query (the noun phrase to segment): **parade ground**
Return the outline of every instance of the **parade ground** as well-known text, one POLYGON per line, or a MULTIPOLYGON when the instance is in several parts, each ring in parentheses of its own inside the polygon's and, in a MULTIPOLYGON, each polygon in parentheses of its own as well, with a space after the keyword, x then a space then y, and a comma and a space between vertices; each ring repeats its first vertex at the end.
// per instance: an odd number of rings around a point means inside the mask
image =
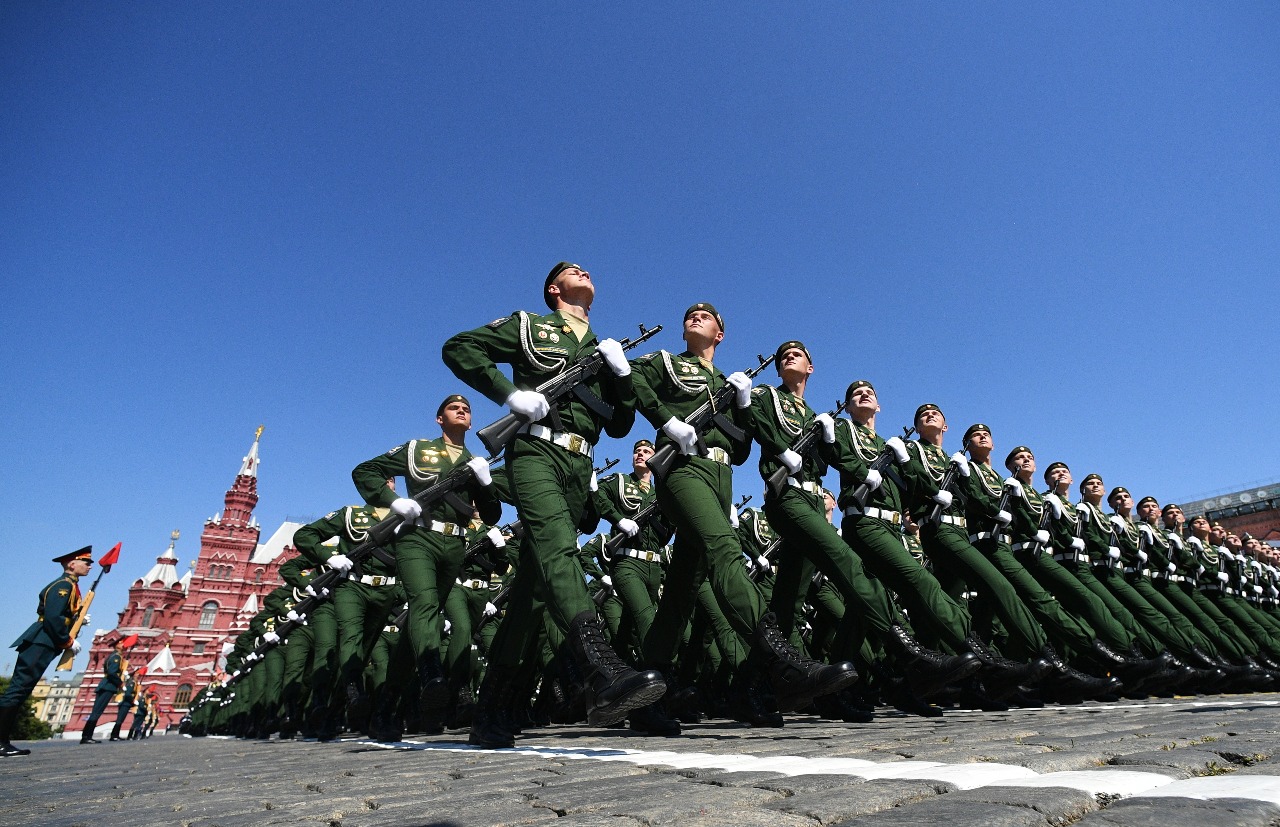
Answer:
POLYGON ((792 715, 783 729, 753 729, 724 721, 690 726, 680 738, 637 738, 623 728, 557 727, 527 732, 514 749, 490 751, 466 747, 464 731, 386 745, 350 736, 331 743, 260 741, 158 735, 144 741, 87 745, 57 740, 32 744, 32 755, 0 762, 0 823, 9 827, 119 824, 235 827, 239 825, 553 825, 846 825, 1133 825, 1241 827, 1280 824, 1280 693, 1097 703, 995 712, 953 711, 935 720, 882 711, 870 725, 842 725, 792 715))

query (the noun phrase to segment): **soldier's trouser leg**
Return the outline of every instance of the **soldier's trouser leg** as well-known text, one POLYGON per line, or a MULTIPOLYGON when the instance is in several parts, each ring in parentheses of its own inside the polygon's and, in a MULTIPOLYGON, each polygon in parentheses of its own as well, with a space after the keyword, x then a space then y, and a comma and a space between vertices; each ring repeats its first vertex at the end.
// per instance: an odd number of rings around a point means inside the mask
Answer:
POLYGON ((1165 647, 1142 624, 1117 596, 1094 575, 1091 564, 1081 561, 1069 561, 1060 563, 1064 568, 1101 601, 1106 611, 1131 634, 1140 648, 1149 655, 1159 654, 1165 647))
POLYGON ((1094 632, 1088 625, 1073 616, 1036 580, 1008 547, 1001 544, 990 556, 992 562, 1016 589, 1018 595, 1053 641, 1069 655, 1081 655, 1091 651, 1094 632))
POLYGON ((263 686, 261 704, 265 718, 275 718, 280 716, 282 679, 285 661, 283 646, 277 645, 268 650, 263 661, 256 666, 263 674, 263 686))
MULTIPOLYGON (((971 589, 980 593, 983 601, 999 617, 1009 636, 1005 654, 1014 659, 1025 661, 1037 656, 1047 642, 1045 631, 1004 572, 992 559, 1000 551, 994 547, 995 540, 986 540, 980 550, 971 545, 964 531, 954 526, 929 524, 923 527, 921 533, 922 546, 937 570, 951 573, 966 583, 971 589)), ((1005 564, 1020 568, 1005 548, 1008 559, 1005 564)))
POLYGON ((730 467, 706 459, 687 457, 677 459, 658 491, 660 507, 676 526, 676 538, 663 596, 644 644, 643 656, 647 665, 669 665, 677 655, 683 633, 691 619, 699 585, 708 579, 729 623, 739 635, 749 640, 765 611, 763 597, 747 574, 739 541, 728 519, 732 495, 730 467))
POLYGON ((42 644, 28 644, 20 648, 9 684, 5 692, 0 697, 0 708, 20 707, 30 695, 46 669, 56 659, 60 656, 60 651, 42 644))
POLYGON ((332 601, 324 601, 308 617, 309 628, 312 632, 312 661, 308 677, 312 708, 323 707, 329 704, 337 677, 337 620, 332 601))
POLYGON ((656 614, 662 576, 660 560, 649 561, 621 556, 614 564, 612 574, 613 586, 638 640, 643 641, 651 628, 656 614))
POLYGON ((107 707, 114 694, 114 693, 108 690, 97 690, 95 697, 95 702, 90 714, 86 720, 86 724, 82 733, 82 738, 91 738, 98 723, 99 719, 107 707))
POLYGON ((953 651, 966 651, 965 640, 970 632, 970 619, 967 610, 944 593, 937 579, 910 554, 898 535, 880 520, 868 517, 845 517, 842 523, 842 535, 859 555, 869 571, 896 593, 899 601, 911 617, 915 629, 928 642, 938 640, 953 651))
POLYGON ((360 677, 372 647, 385 624, 394 601, 396 589, 388 585, 375 586, 348 580, 334 594, 334 605, 338 631, 338 665, 337 686, 343 691, 349 683, 360 684, 360 677))
MULTIPOLYGON (((1210 594, 1196 590, 1183 592, 1190 595, 1196 605, 1217 630, 1220 636, 1214 636, 1214 640, 1224 655, 1238 660, 1257 653, 1256 645, 1224 614, 1210 594)), ((1166 590, 1166 594, 1174 590, 1182 591, 1181 584, 1171 584, 1171 588, 1166 590)), ((1212 630, 1208 633, 1212 636, 1212 630)))
MULTIPOLYGON (((1145 577, 1130 574, 1122 576, 1124 583, 1138 594, 1155 609, 1166 617, 1170 626, 1185 638, 1189 646, 1197 647, 1210 654, 1217 654, 1217 649, 1208 636, 1196 627, 1191 619, 1187 617, 1162 593, 1145 577)), ((1174 650, 1181 657, 1183 653, 1174 650)))
POLYGON ((119 703, 117 709, 117 715, 110 737, 113 740, 119 739, 122 726, 132 707, 132 701, 124 702, 119 703))
POLYGON ((407 633, 421 677, 428 661, 439 663, 443 630, 442 608, 455 583, 465 551, 465 541, 462 537, 448 536, 417 527, 411 534, 401 536, 394 544, 398 575, 408 597, 409 613, 407 633))
POLYGON ((1258 655, 1261 648, 1274 648, 1274 643, 1268 630, 1258 623, 1245 607, 1245 603, 1235 596, 1218 593, 1209 595, 1211 602, 1227 617, 1233 628, 1239 631, 1238 640, 1242 637, 1252 647, 1246 651, 1251 655, 1258 655))
POLYGON ((1248 601, 1237 598, 1238 602, 1243 608, 1267 633, 1267 642, 1265 648, 1270 652, 1280 650, 1280 622, 1269 615, 1258 606, 1248 601))
POLYGON ((624 625, 624 608, 616 592, 603 601, 598 610, 604 622, 607 636, 616 653, 624 653, 630 645, 630 637, 632 630, 629 624, 624 625))
POLYGON ((455 585, 445 600, 444 616, 452 626, 445 658, 445 669, 451 687, 458 688, 470 685, 474 667, 472 647, 474 624, 482 614, 488 595, 488 589, 478 590, 462 585, 455 585))
POLYGON ((772 526, 788 545, 794 544, 832 583, 841 593, 849 610, 859 613, 869 632, 887 637, 894 622, 893 612, 883 586, 869 579, 861 561, 826 518, 822 499, 798 488, 787 487, 780 496, 767 498, 764 510, 772 526))
MULTIPOLYGON (((774 556, 775 564, 777 569, 767 607, 775 614, 779 629, 800 651, 804 650, 797 627, 810 586, 817 569, 814 563, 801 552, 799 544, 789 541, 784 538, 774 556)), ((859 624, 855 634, 864 634, 866 629, 859 624)))
MULTIPOLYGON (((295 627, 283 644, 284 666, 281 678, 282 688, 282 705, 291 715, 300 716, 306 699, 306 680, 307 666, 312 661, 313 641, 313 628, 309 625, 295 627)), ((301 721, 296 717, 293 722, 296 726, 301 721)))
POLYGON ((741 638, 733 629, 722 610, 708 581, 704 581, 699 588, 697 595, 697 603, 703 617, 717 645, 721 664, 735 672, 746 662, 747 648, 741 638))
POLYGON ((1244 654, 1230 632, 1220 627, 1218 619, 1225 620, 1208 599, 1194 589, 1184 589, 1181 584, 1171 583, 1157 583, 1151 587, 1177 609, 1199 633, 1211 643, 1210 652, 1237 660, 1243 659, 1244 654))
POLYGON ((1022 550, 1015 555, 1042 586, 1059 600, 1066 610, 1087 623, 1104 643, 1122 653, 1127 652, 1134 643, 1134 637, 1107 608, 1105 604, 1075 576, 1065 568, 1047 552, 1037 555, 1022 550))

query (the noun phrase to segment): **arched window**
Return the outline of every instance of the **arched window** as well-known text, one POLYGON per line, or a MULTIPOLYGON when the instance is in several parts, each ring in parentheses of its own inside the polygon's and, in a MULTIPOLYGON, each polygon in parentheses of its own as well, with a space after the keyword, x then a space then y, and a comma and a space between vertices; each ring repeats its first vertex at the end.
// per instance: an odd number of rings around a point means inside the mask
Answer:
POLYGON ((259 586, 262 582, 263 576, 264 571, 260 568, 255 571, 254 584, 259 586))
POLYGON ((218 609, 218 604, 214 601, 209 601, 202 605, 202 610, 199 622, 199 629, 213 629, 218 609))
POLYGON ((141 626, 149 628, 151 627, 154 613, 154 607, 148 605, 145 610, 141 626))
POLYGON ((188 706, 190 702, 193 688, 191 684, 184 684, 178 686, 173 702, 174 707, 180 708, 184 708, 188 706))

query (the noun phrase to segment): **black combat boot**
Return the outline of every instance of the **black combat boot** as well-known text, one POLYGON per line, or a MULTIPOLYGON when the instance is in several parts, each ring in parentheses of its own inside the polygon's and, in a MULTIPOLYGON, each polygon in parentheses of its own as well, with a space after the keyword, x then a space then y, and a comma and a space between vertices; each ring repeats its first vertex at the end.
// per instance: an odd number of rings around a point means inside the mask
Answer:
POLYGON ((966 644, 982 663, 979 673, 985 693, 991 698, 998 701, 1017 693, 1020 686, 1032 685, 1054 669, 1044 658, 1036 658, 1026 663, 1020 663, 1004 657, 991 650, 985 643, 972 634, 966 640, 966 644))
POLYGON ((517 676, 517 670, 491 664, 488 668, 478 694, 468 740, 469 745, 493 749, 514 747, 514 735, 507 720, 512 699, 514 682, 517 676))
POLYGON ((661 674, 653 670, 639 671, 631 668, 618 657, 606 640, 601 619, 593 611, 584 611, 574 618, 569 629, 569 643, 584 677, 585 688, 584 692, 588 723, 593 726, 606 725, 620 720, 633 710, 653 703, 662 697, 666 690, 665 680, 661 674))
POLYGON ((779 630, 775 613, 769 611, 760 620, 755 630, 753 656, 759 658, 768 673, 780 710, 786 711, 802 709, 808 706, 814 698, 834 692, 849 686, 858 680, 858 674, 852 662, 844 661, 830 665, 811 660, 798 651, 779 630))
POLYGON ((1137 686, 1143 679, 1160 671, 1162 664, 1159 659, 1123 655, 1106 645, 1103 641, 1095 639, 1092 647, 1094 659, 1105 669, 1121 679, 1127 687, 1137 686))
POLYGON ((427 734, 441 734, 444 730, 445 716, 452 698, 452 694, 443 673, 443 669, 438 652, 429 652, 419 660, 417 669, 419 680, 419 709, 422 721, 422 730, 427 734))
POLYGON ((399 742, 403 736, 396 695, 386 686, 378 694, 378 699, 369 718, 367 729, 368 735, 375 740, 384 743, 399 742))
POLYGON ((364 690, 362 682, 357 679, 345 683, 344 694, 346 701, 346 714, 347 728, 353 732, 364 731, 367 727, 372 708, 371 700, 364 690))
POLYGON ((1055 671, 1042 682, 1041 693, 1049 699, 1057 703, 1070 704, 1078 703, 1084 700, 1110 694, 1116 694, 1122 690, 1122 684, 1119 679, 1111 677, 1095 677, 1079 671, 1067 665, 1050 645, 1046 645, 1041 655, 1053 666, 1055 671))
POLYGON ((849 687, 833 693, 816 697, 813 702, 819 716, 829 720, 838 720, 850 723, 870 723, 873 719, 873 714, 857 705, 849 687))
POLYGON ((18 716, 23 708, 20 706, 0 707, 0 757, 13 757, 29 755, 31 750, 15 747, 11 742, 12 733, 18 716))
POLYGON ((948 686, 962 681, 980 670, 984 663, 972 652, 951 656, 927 648, 898 623, 891 626, 891 633, 884 641, 887 647, 900 659, 902 672, 908 683, 911 693, 920 699, 927 700, 948 686))
POLYGON ((728 713, 733 719, 753 727, 768 728, 778 728, 784 726, 784 718, 778 710, 776 701, 768 682, 762 674, 749 667, 738 675, 729 694, 728 713))

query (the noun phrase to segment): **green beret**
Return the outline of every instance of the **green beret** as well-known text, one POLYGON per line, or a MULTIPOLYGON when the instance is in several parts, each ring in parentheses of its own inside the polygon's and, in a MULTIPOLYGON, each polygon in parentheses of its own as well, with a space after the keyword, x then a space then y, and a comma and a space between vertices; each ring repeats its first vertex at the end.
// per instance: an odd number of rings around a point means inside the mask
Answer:
POLYGON ((437 410, 436 416, 438 417, 442 416, 447 406, 451 403, 456 401, 460 401, 470 406, 469 400, 461 394, 451 394, 444 399, 440 404, 437 410))
POLYGON ((704 311, 710 314, 714 317, 722 332, 724 332, 725 327, 721 316, 714 306, 708 303, 696 303, 688 308, 685 312, 682 321, 688 319, 690 315, 696 311, 704 311))
POLYGON ((1069 467, 1063 462, 1052 462, 1045 470, 1043 476, 1046 483, 1048 482, 1052 473, 1059 468, 1064 469, 1069 471, 1069 467))
POLYGON ((1159 505, 1158 500, 1151 496, 1146 496, 1140 500, 1137 504, 1139 508, 1148 503, 1159 505))
POLYGON ((647 439, 640 439, 635 442, 633 446, 633 453, 641 447, 647 447, 652 450, 656 450, 653 442, 647 439))
POLYGON ((1175 509, 1181 510, 1179 505, 1171 502, 1164 505, 1162 509, 1162 513, 1175 509))
POLYGON ((1117 486, 1111 490, 1107 498, 1109 504, 1118 494, 1127 494, 1131 493, 1125 487, 1117 486))
POLYGON ((991 433, 989 427, 981 423, 973 424, 964 432, 963 439, 963 443, 967 445, 972 437, 977 433, 984 432, 990 435, 991 433))
POLYGON ((554 309, 555 307, 548 293, 548 289, 559 275, 565 270, 571 268, 582 269, 579 265, 565 261, 561 261, 554 266, 550 271, 544 282, 544 301, 550 309, 554 309))
POLYGON ((875 392, 874 386, 868 380, 856 380, 847 387, 845 395, 845 399, 848 400, 855 391, 860 388, 863 387, 869 388, 874 394, 875 392))
POLYGON ((1006 468, 1011 472, 1014 470, 1013 461, 1014 457, 1018 454, 1024 452, 1034 455, 1030 448, 1024 445, 1019 445, 1012 450, 1007 456, 1004 463, 1006 468))
POLYGON ((913 418, 913 422, 918 422, 922 414, 931 410, 942 413, 940 408, 936 405, 931 403, 926 403, 918 407, 913 418))
POLYGON ((1084 477, 1079 486, 1079 490, 1083 492, 1085 484, 1091 481, 1096 480, 1101 483, 1103 481, 1100 475, 1094 473, 1090 473, 1084 477))
POLYGON ((775 352, 775 369, 780 375, 780 366, 784 355, 788 350, 797 349, 802 351, 812 365, 812 359, 810 354, 804 344, 797 340, 789 340, 779 345, 775 352))

